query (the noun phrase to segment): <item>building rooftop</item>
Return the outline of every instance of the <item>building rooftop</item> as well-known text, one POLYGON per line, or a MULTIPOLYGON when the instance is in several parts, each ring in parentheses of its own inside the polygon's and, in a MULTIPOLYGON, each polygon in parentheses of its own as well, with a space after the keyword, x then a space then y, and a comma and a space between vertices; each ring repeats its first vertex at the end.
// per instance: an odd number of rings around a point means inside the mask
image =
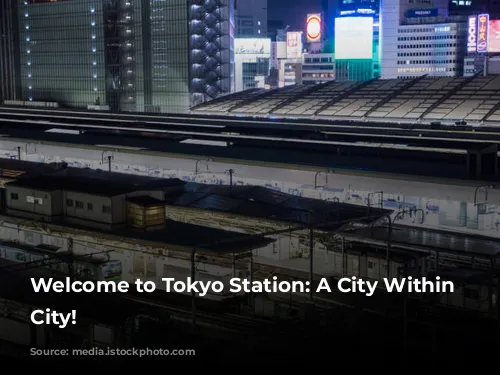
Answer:
POLYGON ((160 189, 181 186, 185 183, 178 179, 162 179, 115 173, 103 172, 92 170, 79 170, 75 168, 69 168, 47 175, 27 175, 6 184, 8 186, 27 188, 45 191, 51 191, 62 190, 109 197, 121 195, 140 190, 145 190, 160 189))
POLYGON ((21 161, 16 159, 0 158, 0 178, 17 178, 22 175, 26 174, 35 175, 40 175, 46 173, 51 173, 55 171, 57 167, 56 165, 52 164, 39 163, 26 161, 21 161))
POLYGON ((257 186, 236 186, 206 185, 195 183, 187 183, 184 187, 184 191, 175 193, 167 198, 167 203, 171 205, 217 211, 251 217, 279 221, 301 225, 309 225, 317 227, 326 225, 334 230, 337 225, 330 226, 331 223, 339 222, 343 225, 350 221, 360 221, 369 222, 388 214, 393 211, 374 207, 370 208, 357 205, 326 201, 291 195, 263 187, 257 186))

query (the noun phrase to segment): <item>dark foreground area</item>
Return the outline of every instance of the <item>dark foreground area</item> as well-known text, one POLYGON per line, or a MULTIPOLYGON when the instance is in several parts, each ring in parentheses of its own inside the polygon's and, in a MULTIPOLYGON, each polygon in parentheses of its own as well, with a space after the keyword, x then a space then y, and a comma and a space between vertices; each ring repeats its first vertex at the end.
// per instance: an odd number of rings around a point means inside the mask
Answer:
MULTIPOLYGON (((137 355, 119 355, 105 356, 96 354, 85 356, 29 356, 29 348, 18 348, 17 356, 13 358, 22 367, 30 365, 45 366, 55 369, 67 362, 80 368, 86 366, 97 369, 125 367, 137 363, 149 366, 154 364, 166 368, 173 363, 189 366, 206 364, 214 362, 233 364, 246 367, 246 363, 267 366, 305 365, 311 368, 335 367, 340 368, 385 368, 393 366, 409 369, 415 366, 436 366, 443 368, 476 365, 477 358, 496 358, 498 346, 493 337, 498 337, 494 326, 482 325, 468 321, 462 321, 463 329, 451 330, 447 327, 409 323, 406 328, 403 321, 398 319, 387 319, 367 313, 340 308, 329 313, 330 319, 317 315, 291 322, 277 322, 276 326, 266 332, 245 333, 229 335, 209 333, 193 333, 190 323, 181 323, 168 318, 161 322, 143 324, 128 335, 126 348, 140 349, 195 350, 187 355, 149 355, 141 357, 137 355)), ((49 341, 50 349, 62 349, 81 348, 80 343, 57 340, 54 336, 53 341, 49 341)))

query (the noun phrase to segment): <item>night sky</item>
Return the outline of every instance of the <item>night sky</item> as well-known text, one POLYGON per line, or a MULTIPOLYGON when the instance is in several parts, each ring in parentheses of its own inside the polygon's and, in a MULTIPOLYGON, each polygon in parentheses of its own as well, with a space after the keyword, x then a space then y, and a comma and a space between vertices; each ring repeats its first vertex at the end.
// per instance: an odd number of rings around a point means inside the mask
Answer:
POLYGON ((271 20, 281 20, 283 21, 294 29, 303 28, 306 20, 307 14, 321 11, 321 0, 268 0, 268 18, 271 20))

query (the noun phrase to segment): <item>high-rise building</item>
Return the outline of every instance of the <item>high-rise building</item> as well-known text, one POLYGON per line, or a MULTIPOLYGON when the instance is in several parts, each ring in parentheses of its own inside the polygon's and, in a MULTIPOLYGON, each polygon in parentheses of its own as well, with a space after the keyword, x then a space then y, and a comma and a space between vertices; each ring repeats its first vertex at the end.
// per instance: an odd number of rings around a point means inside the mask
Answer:
POLYGON ((268 0, 237 0, 235 5, 236 11, 235 15, 236 21, 236 37, 267 37, 267 33, 268 11, 267 6, 268 0))
POLYGON ((16 0, 4 0, 0 2, 0 102, 7 100, 15 100, 20 97, 19 46, 19 33, 17 21, 17 7, 16 0))
POLYGON ((440 76, 448 76, 463 75, 463 60, 465 49, 466 19, 461 16, 448 16, 448 0, 382 0, 380 21, 381 59, 381 78, 388 79, 402 77, 415 77, 423 75, 440 76))
MULTIPOLYGON (((187 48, 191 51, 189 62, 190 68, 190 79, 191 105, 196 105, 202 102, 210 100, 227 93, 234 92, 235 88, 234 71, 235 73, 234 48, 235 24, 234 14, 235 10, 235 0, 190 0, 190 27, 189 31, 190 43, 187 48)), ((179 43, 175 32, 172 36, 174 43, 179 43)), ((186 0, 179 0, 185 4, 186 0)))
POLYGON ((334 34, 334 22, 338 6, 341 0, 322 0, 322 10, 324 17, 324 26, 325 24, 324 30, 326 39, 330 41, 333 46, 334 34))
POLYGON ((61 106, 84 107, 95 104, 108 105, 112 111, 181 112, 187 111, 190 106, 233 90, 232 75, 234 63, 232 55, 234 28, 234 9, 233 0, 210 1, 192 0, 81 0, 77 1, 19 0, 18 5, 20 35, 22 96, 24 100, 58 102, 61 106))
POLYGON ((449 15, 465 15, 467 16, 471 14, 487 13, 494 17, 500 17, 500 2, 497 0, 449 0, 449 15))

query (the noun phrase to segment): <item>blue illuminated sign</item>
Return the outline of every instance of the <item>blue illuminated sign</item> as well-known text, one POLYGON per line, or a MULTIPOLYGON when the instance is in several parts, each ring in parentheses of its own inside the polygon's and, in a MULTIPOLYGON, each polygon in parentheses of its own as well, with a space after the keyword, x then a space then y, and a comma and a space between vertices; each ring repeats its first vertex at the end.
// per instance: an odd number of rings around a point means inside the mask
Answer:
POLYGON ((359 8, 361 9, 353 10, 341 10, 339 13, 340 16, 344 16, 361 15, 359 16, 368 15, 373 15, 377 12, 375 10, 368 8, 359 8))

